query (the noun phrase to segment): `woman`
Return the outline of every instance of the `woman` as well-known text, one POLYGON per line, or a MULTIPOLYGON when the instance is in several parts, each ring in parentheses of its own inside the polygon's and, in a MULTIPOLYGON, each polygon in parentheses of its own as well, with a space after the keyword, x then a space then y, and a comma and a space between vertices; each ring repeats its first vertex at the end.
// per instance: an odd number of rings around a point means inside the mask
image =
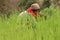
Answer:
POLYGON ((33 16, 33 17, 37 18, 37 14, 39 14, 41 17, 42 15, 40 11, 40 6, 36 3, 35 3, 33 4, 25 11, 19 14, 19 16, 20 16, 26 12, 27 12, 33 16))

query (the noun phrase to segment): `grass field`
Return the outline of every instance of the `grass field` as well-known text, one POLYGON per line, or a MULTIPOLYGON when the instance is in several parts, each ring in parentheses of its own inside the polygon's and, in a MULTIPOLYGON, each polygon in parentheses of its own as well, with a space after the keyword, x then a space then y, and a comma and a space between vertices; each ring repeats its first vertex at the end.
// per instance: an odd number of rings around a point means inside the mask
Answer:
POLYGON ((28 26, 26 23, 26 18, 22 18, 22 20, 19 19, 21 18, 17 18, 19 17, 16 15, 11 16, 8 20, 7 18, 4 20, 3 21, 0 17, 0 40, 60 40, 60 11, 58 7, 54 8, 55 7, 49 7, 51 8, 47 8, 44 10, 41 11, 45 14, 46 13, 48 13, 49 14, 47 19, 45 21, 44 18, 42 18, 38 17, 37 21, 31 21, 33 20, 29 19, 30 20, 30 24, 28 26), (20 20, 21 21, 17 21, 19 20, 20 20))

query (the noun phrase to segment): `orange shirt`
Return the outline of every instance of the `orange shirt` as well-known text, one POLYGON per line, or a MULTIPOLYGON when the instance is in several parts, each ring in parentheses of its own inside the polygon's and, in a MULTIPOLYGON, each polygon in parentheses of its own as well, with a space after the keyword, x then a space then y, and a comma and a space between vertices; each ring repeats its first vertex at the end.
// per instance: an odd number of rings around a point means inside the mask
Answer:
POLYGON ((31 7, 26 10, 26 11, 30 13, 32 16, 36 18, 37 14, 34 12, 33 12, 31 7))

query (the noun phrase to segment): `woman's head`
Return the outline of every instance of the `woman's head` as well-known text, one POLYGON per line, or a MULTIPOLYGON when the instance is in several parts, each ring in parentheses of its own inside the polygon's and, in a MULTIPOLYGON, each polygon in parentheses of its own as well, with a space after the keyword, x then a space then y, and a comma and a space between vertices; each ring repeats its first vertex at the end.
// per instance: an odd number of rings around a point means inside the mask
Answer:
POLYGON ((40 6, 36 3, 35 3, 31 5, 32 9, 32 11, 37 12, 35 11, 40 11, 40 6))
POLYGON ((40 6, 36 3, 35 3, 31 5, 32 11, 39 14, 40 12, 40 6))

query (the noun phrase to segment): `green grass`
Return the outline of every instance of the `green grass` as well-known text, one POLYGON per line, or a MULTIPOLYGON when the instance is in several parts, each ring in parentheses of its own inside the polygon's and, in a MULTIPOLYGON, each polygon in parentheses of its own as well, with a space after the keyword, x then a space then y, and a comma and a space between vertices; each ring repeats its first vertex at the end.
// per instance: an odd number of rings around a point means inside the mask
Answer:
POLYGON ((0 40, 60 40, 60 12, 58 7, 54 8, 55 7, 49 7, 51 8, 47 8, 43 10, 42 9, 43 14, 48 13, 49 14, 47 19, 45 21, 44 18, 42 18, 38 17, 37 21, 33 21, 35 20, 30 18, 32 17, 28 17, 29 18, 29 23, 30 21, 29 25, 26 24, 27 20, 26 19, 27 17, 25 16, 21 17, 23 18, 16 16, 18 15, 15 15, 11 16, 8 20, 6 17, 6 19, 2 21, 1 17, 0 20, 0 40), (53 15, 50 15, 51 14, 53 15))

